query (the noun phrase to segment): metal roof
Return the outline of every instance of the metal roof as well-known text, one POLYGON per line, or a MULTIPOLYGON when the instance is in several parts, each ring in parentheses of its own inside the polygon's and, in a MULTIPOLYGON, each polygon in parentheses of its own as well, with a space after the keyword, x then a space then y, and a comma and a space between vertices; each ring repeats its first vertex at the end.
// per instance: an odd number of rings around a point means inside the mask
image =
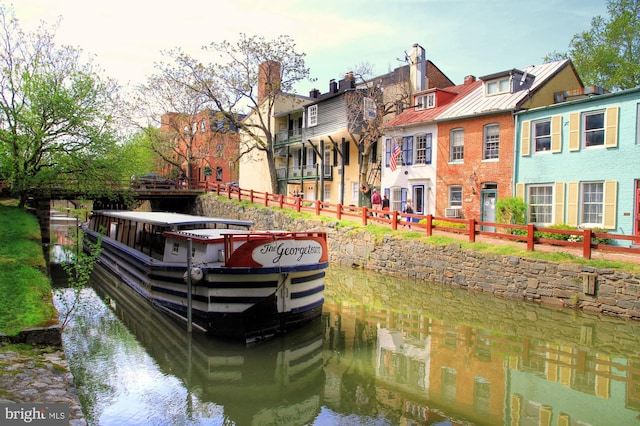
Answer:
POLYGON ((160 226, 167 227, 173 227, 185 225, 197 225, 214 224, 223 225, 246 226, 252 226, 255 224, 251 221, 238 220, 223 218, 205 217, 178 213, 164 212, 148 212, 130 211, 108 210, 97 210, 94 214, 121 219, 128 220, 160 226))
POLYGON ((494 112, 504 112, 516 109, 523 101, 527 99, 531 92, 535 92, 539 88, 562 69, 570 63, 569 59, 533 66, 529 66, 522 69, 522 72, 534 77, 531 87, 527 90, 522 90, 512 93, 508 93, 486 96, 484 85, 480 85, 476 90, 454 103, 442 113, 438 115, 437 120, 444 120, 475 115, 488 114, 494 112))

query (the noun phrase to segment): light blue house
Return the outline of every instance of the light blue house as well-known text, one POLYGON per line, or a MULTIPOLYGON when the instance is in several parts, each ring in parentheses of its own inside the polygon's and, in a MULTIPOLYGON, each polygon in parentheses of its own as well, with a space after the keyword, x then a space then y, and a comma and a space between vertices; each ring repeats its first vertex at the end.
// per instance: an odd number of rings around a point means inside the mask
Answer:
MULTIPOLYGON (((555 93, 556 104, 516 113, 516 127, 514 175, 515 195, 525 199, 528 209, 528 222, 544 226, 555 224, 604 229, 613 233, 636 236, 635 245, 640 243, 640 88, 603 94, 599 88, 589 87, 575 91, 555 93)), ((630 245, 629 241, 621 241, 617 244, 630 245)))

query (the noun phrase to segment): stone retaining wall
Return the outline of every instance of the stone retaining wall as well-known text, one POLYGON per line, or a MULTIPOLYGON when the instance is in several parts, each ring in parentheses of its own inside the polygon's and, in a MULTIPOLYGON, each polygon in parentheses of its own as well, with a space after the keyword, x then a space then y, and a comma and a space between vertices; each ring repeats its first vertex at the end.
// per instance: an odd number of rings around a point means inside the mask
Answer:
POLYGON ((327 232, 331 263, 356 266, 386 274, 406 276, 492 294, 497 296, 542 303, 561 307, 565 306, 579 308, 586 312, 610 314, 626 318, 640 319, 640 275, 570 263, 561 263, 511 256, 504 256, 464 250, 456 243, 445 246, 430 246, 416 240, 405 240, 391 232, 383 237, 381 241, 361 228, 338 226, 337 221, 313 219, 296 219, 286 212, 276 209, 259 207, 227 200, 212 194, 198 198, 195 208, 195 214, 253 220, 257 229, 282 229, 296 231, 319 228, 327 232))

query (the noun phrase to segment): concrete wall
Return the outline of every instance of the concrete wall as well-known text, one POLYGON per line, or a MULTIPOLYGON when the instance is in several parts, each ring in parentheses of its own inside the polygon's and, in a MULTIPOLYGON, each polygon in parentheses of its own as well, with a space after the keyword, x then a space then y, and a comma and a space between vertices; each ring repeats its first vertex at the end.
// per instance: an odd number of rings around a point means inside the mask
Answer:
POLYGON ((234 218, 254 221, 257 229, 282 229, 296 231, 319 227, 328 233, 330 263, 356 266, 390 275, 401 275, 519 300, 523 300, 561 307, 576 307, 588 312, 610 314, 625 318, 640 319, 640 274, 636 274, 569 263, 558 263, 541 260, 481 253, 462 249, 457 243, 446 246, 430 246, 415 240, 406 241, 391 233, 378 240, 372 235, 358 228, 338 227, 335 220, 293 219, 285 212, 268 208, 255 207, 221 199, 212 194, 198 198, 194 214, 234 218))

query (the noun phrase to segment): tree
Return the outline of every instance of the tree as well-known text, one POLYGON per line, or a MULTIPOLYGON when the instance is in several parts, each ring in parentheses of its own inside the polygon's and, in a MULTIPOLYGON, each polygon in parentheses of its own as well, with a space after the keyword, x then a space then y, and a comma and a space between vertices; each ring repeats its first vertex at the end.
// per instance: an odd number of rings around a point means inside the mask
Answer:
POLYGON ((382 125, 388 119, 396 115, 399 106, 405 106, 410 104, 411 89, 408 76, 408 68, 399 68, 395 71, 385 75, 372 78, 372 66, 366 62, 356 66, 353 73, 356 80, 356 90, 348 94, 347 120, 350 134, 358 146, 361 157, 359 173, 359 185, 362 195, 359 205, 370 205, 369 195, 371 188, 380 177, 371 172, 370 166, 381 167, 380 163, 381 159, 371 157, 377 155, 376 144, 382 137, 382 125))
POLYGON ((202 160, 207 158, 209 152, 214 150, 210 143, 203 143, 199 140, 200 128, 198 116, 207 113, 207 106, 211 104, 206 96, 190 89, 193 82, 187 84, 183 81, 176 81, 160 72, 149 77, 146 84, 138 86, 132 108, 143 118, 144 122, 138 125, 144 135, 149 147, 161 160, 161 164, 157 165, 159 169, 169 169, 169 174, 174 178, 178 176, 185 166, 187 177, 191 179, 191 165, 197 160, 202 160))
POLYGON ((585 85, 596 85, 612 91, 634 88, 640 85, 640 0, 609 0, 607 5, 608 13, 608 19, 601 16, 592 18, 590 30, 574 35, 570 43, 568 52, 564 53, 553 52, 545 57, 545 61, 567 58, 571 58, 585 85))
POLYGON ((0 171, 20 200, 20 206, 24 206, 31 193, 47 187, 53 183, 72 180, 83 188, 100 190, 108 182, 120 179, 112 157, 116 140, 113 113, 116 109, 117 86, 113 82, 101 79, 90 63, 82 63, 79 50, 66 46, 55 46, 53 31, 42 24, 34 34, 21 31, 18 21, 7 8, 0 6, 0 100, 0 171))
POLYGON ((206 65, 178 49, 167 53, 174 59, 174 64, 160 64, 159 68, 167 80, 180 83, 195 97, 206 97, 211 104, 211 108, 219 113, 226 123, 227 128, 235 128, 245 136, 240 147, 239 157, 257 151, 263 153, 268 164, 272 191, 277 188, 277 177, 275 161, 275 145, 277 129, 273 129, 273 117, 276 110, 276 103, 284 97, 291 96, 295 84, 309 78, 309 69, 305 67, 304 54, 295 52, 296 45, 290 37, 283 35, 273 40, 267 40, 261 37, 251 36, 241 33, 236 43, 225 41, 218 43, 214 42, 204 48, 205 52, 212 53, 219 57, 219 61, 206 65), (266 82, 261 88, 258 84, 259 81, 266 82), (260 66, 264 64, 270 64, 276 66, 260 66))

